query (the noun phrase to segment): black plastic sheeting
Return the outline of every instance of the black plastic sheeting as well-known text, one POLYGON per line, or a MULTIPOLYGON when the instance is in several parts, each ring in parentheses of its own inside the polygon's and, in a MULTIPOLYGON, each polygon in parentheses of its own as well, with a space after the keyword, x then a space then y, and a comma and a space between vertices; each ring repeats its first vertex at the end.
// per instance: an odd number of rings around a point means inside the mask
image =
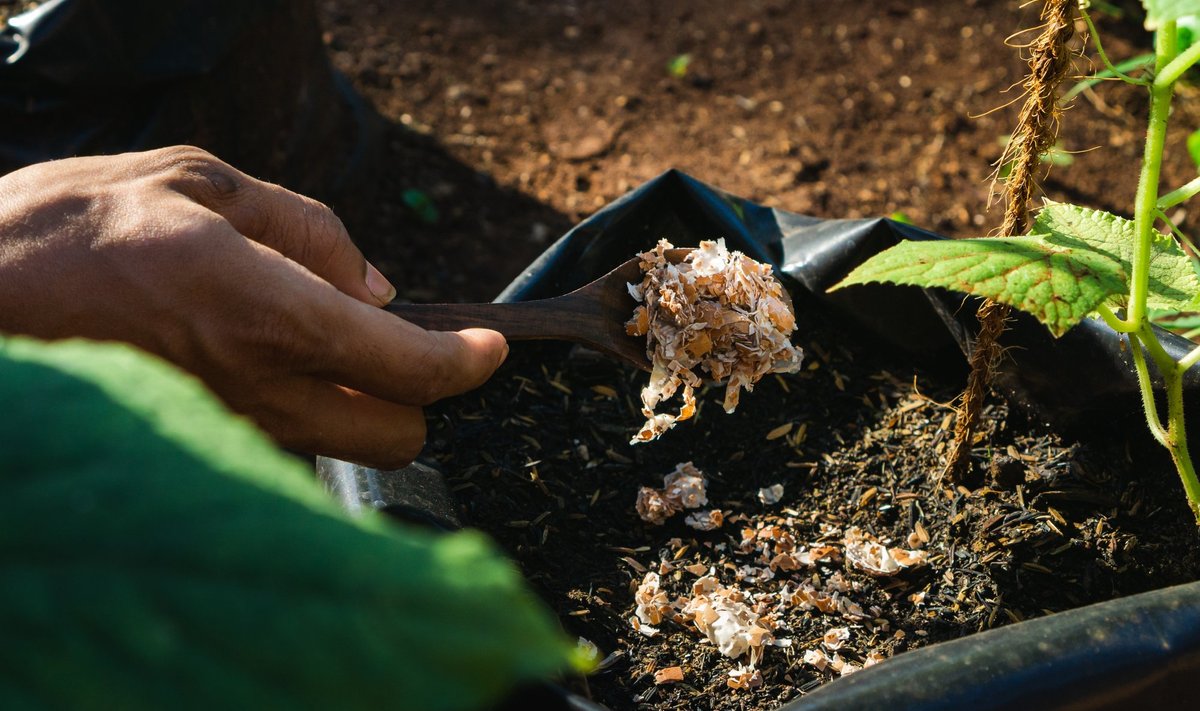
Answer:
MULTIPOLYGON (((974 315, 979 301, 946 290, 882 285, 855 286, 829 294, 825 291, 873 254, 906 239, 943 239, 937 235, 889 219, 825 220, 764 207, 720 191, 678 171, 669 171, 602 209, 556 242, 500 295, 499 301, 535 299, 560 294, 588 282, 663 236, 678 246, 693 246, 701 239, 724 237, 729 247, 771 264, 794 281, 788 285, 794 299, 836 312, 850 327, 880 339, 885 346, 930 364, 962 364, 978 326, 974 315)), ((1001 342, 1008 350, 996 382, 1005 394, 1068 433, 1093 424, 1142 416, 1139 391, 1126 341, 1101 321, 1089 319, 1057 340, 1031 316, 1017 312, 1001 342)), ((1200 368, 1193 367, 1185 378, 1185 399, 1192 410, 1200 405, 1200 368)), ((1195 345, 1160 329, 1159 333, 1168 352, 1180 357, 1195 345)))
POLYGON ((1156 709, 1195 709, 1200 707, 1200 692, 1197 688, 1200 659, 1200 583, 1191 583, 1098 604, 908 652, 827 685, 784 707, 783 711, 849 711, 883 709, 920 709, 924 711, 1011 709, 1101 709, 1122 711, 1139 706, 1156 709))
MULTIPOLYGON (((827 309, 844 319, 847 329, 874 336, 881 347, 931 367, 954 367, 965 373, 964 358, 976 328, 977 300, 941 290, 877 285, 857 286, 829 294, 825 291, 867 258, 904 239, 943 239, 936 235, 887 219, 825 220, 764 207, 720 191, 678 171, 669 171, 600 210, 559 239, 502 292, 496 301, 519 301, 558 296, 585 284, 664 237, 677 246, 694 246, 702 239, 725 238, 728 246, 772 265, 785 276, 796 307, 827 309)), ((786 707, 787 711, 814 709, 877 709, 1125 708, 1133 699, 1154 701, 1161 708, 1198 708, 1200 698, 1200 583, 1193 583, 1081 608, 909 652, 830 684, 786 707)), ((1058 340, 1028 315, 1016 314, 1001 343, 1010 348, 999 377, 1000 388, 1013 400, 1066 431, 1127 419, 1135 426, 1141 418, 1139 391, 1125 340, 1100 321, 1089 320, 1058 340)), ((341 496, 360 497, 385 510, 389 502, 344 488, 364 481, 403 478, 403 473, 365 471, 329 484, 341 496)), ((1193 412, 1200 403, 1200 371, 1193 367, 1186 379, 1186 399, 1193 412)), ((1160 332, 1169 351, 1180 356, 1192 347, 1188 341, 1160 332)), ((560 691, 548 708, 578 708, 584 701, 560 691)), ((426 514, 438 520, 453 515, 453 510, 426 514)))

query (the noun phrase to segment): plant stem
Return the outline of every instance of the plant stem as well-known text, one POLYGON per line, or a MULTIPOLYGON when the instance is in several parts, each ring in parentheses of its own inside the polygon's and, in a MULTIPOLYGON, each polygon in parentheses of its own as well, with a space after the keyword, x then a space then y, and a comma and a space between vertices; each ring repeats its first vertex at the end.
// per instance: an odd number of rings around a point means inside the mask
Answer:
POLYGON ((1135 329, 1131 328, 1128 323, 1117 317, 1107 305, 1101 303, 1096 308, 1097 312, 1111 329, 1119 333, 1132 333, 1135 329))
POLYGON ((1169 449, 1170 445, 1167 432, 1161 423, 1154 397, 1152 379, 1142 349, 1142 345, 1136 334, 1129 334, 1129 345, 1131 354, 1133 358, 1147 424, 1152 435, 1158 443, 1169 449))
POLYGON ((1097 53, 1108 70, 1116 77, 1128 83, 1139 85, 1148 85, 1149 81, 1132 77, 1119 70, 1116 66, 1112 64, 1102 46, 1099 34, 1088 12, 1083 8, 1082 3, 1078 9, 1087 26, 1089 34, 1095 45, 1097 53))
POLYGON ((1189 501, 1193 514, 1200 526, 1200 484, 1190 457, 1185 428, 1182 382, 1182 373, 1174 369, 1163 377, 1168 401, 1168 449, 1176 466, 1189 501))
MULTIPOLYGON (((1152 244, 1162 158, 1173 88, 1173 84, 1160 85, 1157 78, 1151 88, 1151 107, 1142 168, 1135 200, 1135 231, 1137 240, 1130 286, 1130 301, 1126 325, 1132 330, 1139 330, 1146 321, 1146 303, 1148 291, 1148 275, 1152 244)), ((1169 21, 1160 29, 1156 37, 1156 69, 1160 69, 1171 61, 1175 51, 1175 23, 1169 21)))
POLYGON ((1199 362, 1200 362, 1200 346, 1190 351, 1190 352, 1176 364, 1176 369, 1179 373, 1181 375, 1192 366, 1199 362))
MULTIPOLYGON (((1187 48, 1184 52, 1174 57, 1164 66, 1156 66, 1156 75, 1153 82, 1153 87, 1170 87, 1193 65, 1200 60, 1200 43, 1196 43, 1187 48)), ((1174 23, 1166 23, 1172 25, 1172 42, 1174 42, 1174 23)))
POLYGON ((1179 188, 1159 198, 1157 206, 1161 210, 1166 210, 1191 198, 1200 192, 1200 177, 1197 177, 1179 188))
POLYGON ((1177 469, 1196 522, 1200 526, 1200 484, 1190 457, 1186 435, 1182 384, 1185 371, 1200 360, 1200 348, 1176 362, 1164 349, 1147 317, 1146 308, 1150 257, 1156 234, 1154 223, 1162 208, 1200 192, 1200 186, 1193 190, 1191 183, 1171 193, 1160 201, 1158 191, 1167 124, 1175 81, 1193 64, 1200 60, 1200 44, 1194 45, 1177 57, 1176 23, 1167 21, 1156 34, 1155 78, 1150 87, 1151 100, 1143 163, 1135 201, 1134 227, 1137 241, 1133 260, 1127 320, 1116 322, 1117 330, 1131 329, 1130 346, 1138 378, 1147 423, 1152 434, 1168 451, 1177 469), (1143 349, 1151 356, 1162 378, 1167 397, 1167 421, 1165 429, 1159 417, 1153 393, 1152 381, 1143 349))

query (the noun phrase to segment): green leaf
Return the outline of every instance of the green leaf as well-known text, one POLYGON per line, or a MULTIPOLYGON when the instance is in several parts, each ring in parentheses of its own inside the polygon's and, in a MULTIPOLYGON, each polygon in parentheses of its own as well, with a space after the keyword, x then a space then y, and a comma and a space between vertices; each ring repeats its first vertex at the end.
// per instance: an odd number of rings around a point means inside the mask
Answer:
POLYGON ((477 533, 438 535, 396 526, 375 514, 352 520, 341 512, 301 463, 279 451, 246 421, 231 416, 196 381, 128 347, 77 342, 48 345, 24 339, 0 339, 0 402, 5 403, 5 423, 0 429, 0 578, 0 707, 80 708, 372 708, 469 709, 490 703, 519 680, 543 677, 562 670, 579 655, 510 565, 477 533))
POLYGON ((1033 314, 1058 337, 1084 318, 1100 304, 1125 289, 1125 274, 1119 262, 1086 249, 1073 249, 1053 244, 1040 237, 1013 237, 953 240, 905 241, 873 257, 854 270, 830 291, 852 285, 874 282, 943 287, 993 299, 1033 314))
POLYGON ((1143 0, 1143 4, 1146 10, 1145 28, 1151 30, 1157 29, 1165 22, 1176 21, 1187 16, 1200 14, 1200 0, 1143 0))
MULTIPOLYGON (((1035 316, 1058 337, 1104 303, 1120 307, 1127 301, 1128 281, 1135 244, 1133 222, 1105 212, 1049 201, 1035 219, 1034 235, 1023 237, 903 242, 864 262, 833 289, 856 284, 877 282, 944 287, 981 296, 1012 305, 1035 316)), ((1147 303, 1148 308, 1181 311, 1200 307, 1200 279, 1187 256, 1169 235, 1159 235, 1151 254, 1147 303)))
MULTIPOLYGON (((1033 232, 1047 234, 1049 240, 1056 244, 1074 249, 1089 248, 1120 263, 1125 274, 1131 274, 1136 244, 1134 222, 1103 211, 1048 201, 1035 220, 1033 232)), ((1151 253, 1147 302, 1148 308, 1181 311, 1193 309, 1200 304, 1200 280, 1190 259, 1171 236, 1155 232, 1157 236, 1151 253)), ((1124 306, 1127 301, 1126 289, 1109 300, 1113 306, 1124 306)))

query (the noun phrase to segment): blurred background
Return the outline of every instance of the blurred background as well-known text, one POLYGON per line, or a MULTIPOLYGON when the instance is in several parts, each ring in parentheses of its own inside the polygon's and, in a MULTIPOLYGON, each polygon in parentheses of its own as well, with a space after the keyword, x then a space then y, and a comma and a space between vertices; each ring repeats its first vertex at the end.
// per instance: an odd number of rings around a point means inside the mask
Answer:
MULTIPOLYGON (((987 235, 1000 224, 1000 210, 990 206, 991 180, 1019 108, 1025 69, 1021 47, 1035 35, 1041 3, 913 0, 859 4, 813 0, 438 0, 184 1, 168 4, 131 0, 0 1, 0 21, 15 15, 0 39, 0 172, 49 157, 139 149, 180 142, 197 143, 248 172, 325 200, 341 214, 364 249, 410 300, 490 300, 558 236, 592 212, 666 169, 675 168, 753 201, 821 217, 891 216, 949 236, 987 235)), ((1124 213, 1133 200, 1147 103, 1141 88, 1105 82, 1076 86, 1042 184, 1048 197, 1124 213)), ((1114 62, 1145 54, 1150 44, 1138 1, 1096 2, 1091 10, 1114 62)), ((1197 173, 1186 139, 1200 124, 1194 83, 1176 101, 1163 185, 1179 185, 1197 173)), ((1086 50, 1066 90, 1103 66, 1086 50)), ((1171 216, 1187 232, 1187 209, 1171 216)))
MULTIPOLYGON (((388 121, 376 202, 368 221, 355 228, 355 237, 398 284, 403 298, 489 300, 556 237, 587 214, 672 166, 756 202, 823 217, 897 216, 950 237, 984 235, 999 227, 1003 210, 989 203, 991 176, 1016 119, 1026 67, 1019 45, 1032 39, 1041 3, 910 1, 855 4, 812 0, 554 0, 431 0, 399 3, 364 0, 324 0, 318 7, 333 63, 388 121)), ((1079 93, 1063 116, 1059 147, 1046 158, 1051 172, 1042 185, 1049 197, 1125 213, 1132 202, 1146 118, 1145 91, 1107 81, 1079 93)), ((1094 3, 1092 13, 1113 62, 1146 52, 1150 41, 1135 3, 1094 3)), ((1183 144, 1200 119, 1190 86, 1177 99, 1164 185, 1182 184, 1197 171, 1183 144)), ((1081 76, 1103 67, 1090 51, 1077 62, 1081 76)))

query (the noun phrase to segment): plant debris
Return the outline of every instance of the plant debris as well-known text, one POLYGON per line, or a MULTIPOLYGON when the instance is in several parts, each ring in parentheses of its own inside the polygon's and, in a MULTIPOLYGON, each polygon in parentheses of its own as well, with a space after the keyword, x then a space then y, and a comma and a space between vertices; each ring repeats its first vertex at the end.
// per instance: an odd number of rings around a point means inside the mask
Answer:
POLYGON ((639 304, 625 328, 630 335, 647 336, 647 350, 652 366, 651 378, 641 394, 642 413, 648 420, 631 442, 647 442, 658 438, 677 423, 696 415, 695 389, 703 383, 697 369, 718 383, 726 383, 723 407, 728 414, 736 410, 742 388, 748 391, 768 373, 790 373, 800 369, 804 352, 789 342, 796 322, 781 283, 773 276, 771 266, 753 260, 738 251, 728 252, 723 239, 703 242, 679 264, 670 263, 664 254, 673 245, 661 239, 654 249, 640 254, 643 282, 629 285, 630 294, 639 304), (682 384, 683 404, 677 414, 654 412, 661 402, 674 396, 682 384))

